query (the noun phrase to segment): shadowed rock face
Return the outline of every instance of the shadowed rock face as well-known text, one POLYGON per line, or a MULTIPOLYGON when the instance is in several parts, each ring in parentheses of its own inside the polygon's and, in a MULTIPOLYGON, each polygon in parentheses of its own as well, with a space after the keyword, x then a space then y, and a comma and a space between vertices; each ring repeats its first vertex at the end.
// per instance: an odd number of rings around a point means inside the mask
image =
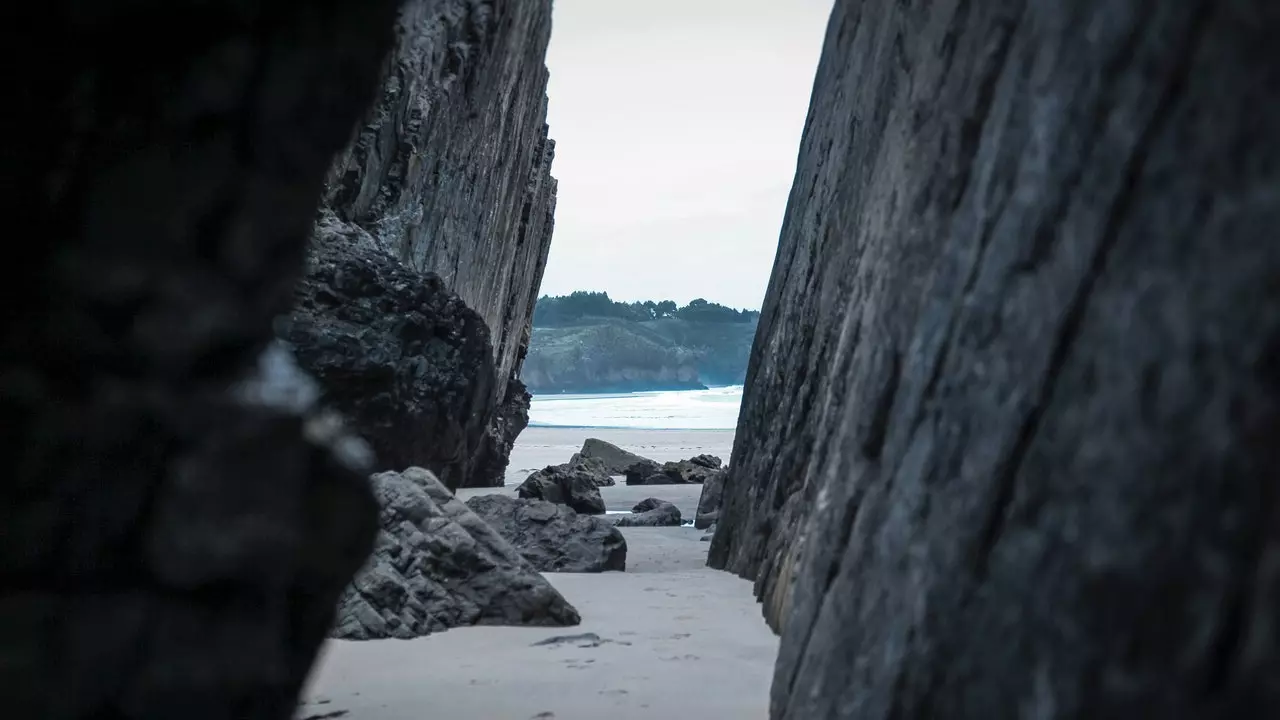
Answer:
MULTIPOLYGON (((387 411, 384 395, 364 396, 345 392, 343 383, 368 370, 390 370, 392 375, 373 381, 408 386, 421 385, 416 368, 437 363, 431 354, 410 351, 379 322, 355 323, 329 333, 345 335, 344 344, 396 348, 409 353, 373 368, 357 359, 339 364, 309 365, 343 411, 361 420, 358 429, 377 446, 402 448, 381 461, 390 470, 417 463, 439 474, 451 487, 502 485, 511 444, 527 423, 528 395, 516 379, 528 345, 532 312, 551 243, 556 184, 549 174, 555 145, 547 136, 544 57, 550 33, 551 0, 408 0, 396 25, 397 44, 386 64, 379 96, 329 173, 325 198, 330 236, 364 239, 403 266, 400 273, 430 287, 434 275, 482 319, 489 329, 489 381, 467 370, 449 384, 471 388, 476 397, 449 403, 450 411, 469 407, 475 412, 431 419, 440 411, 412 391, 391 394, 409 404, 387 411), (439 435, 445 425, 461 432, 439 435), (420 438, 405 446, 404 437, 420 438)), ((401 291, 385 288, 369 296, 371 306, 400 305, 401 291)), ((342 306, 312 308, 315 317, 341 315, 342 306)), ((418 309, 440 328, 453 321, 431 319, 429 310, 418 309)), ((437 373, 453 372, 454 365, 448 360, 437 373)), ((299 351, 304 360, 313 356, 303 343, 299 351)))
POLYGON ((380 467, 431 466, 446 485, 456 490, 471 474, 491 420, 494 373, 488 329, 483 320, 434 275, 417 273, 380 250, 359 227, 337 222, 329 214, 317 224, 305 278, 297 287, 298 305, 291 315, 277 321, 277 333, 294 347, 300 363, 325 381, 325 399, 345 409, 352 426, 374 446, 380 467))
POLYGON ((367 484, 368 450, 316 404, 317 389, 271 341, 273 317, 289 309, 326 170, 376 89, 378 66, 390 44, 395 4, 384 0, 233 3, 71 2, 6 5, 0 25, 8 125, 1 169, 6 217, 22 217, 31 233, 22 269, 0 288, 6 308, 0 369, 0 442, 7 463, 0 489, 0 647, 0 708, 13 718, 186 718, 196 720, 283 720, 292 717, 301 684, 333 619, 336 599, 367 556, 376 530, 376 509, 367 484))
POLYGON ((756 338, 711 564, 755 579, 770 622, 783 633, 772 705, 772 718, 1254 717, 1280 702, 1280 532, 1277 473, 1280 430, 1280 193, 1280 58, 1274 51, 1280 17, 1273 2, 1145 3, 1127 0, 915 3, 841 0, 831 18, 774 270, 756 338))

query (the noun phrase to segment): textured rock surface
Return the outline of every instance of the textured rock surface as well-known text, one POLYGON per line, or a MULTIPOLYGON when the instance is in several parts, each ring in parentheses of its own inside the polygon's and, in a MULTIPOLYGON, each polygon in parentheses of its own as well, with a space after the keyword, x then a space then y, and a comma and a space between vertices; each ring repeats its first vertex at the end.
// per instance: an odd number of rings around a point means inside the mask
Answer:
POLYGON ((640 459, 640 460, 628 466, 624 472, 624 480, 626 485, 641 485, 646 484, 646 480, 651 477, 662 473, 664 469, 662 465, 654 461, 646 459, 640 459))
POLYGON ((497 531, 477 516, 430 473, 422 468, 410 468, 402 473, 386 472, 373 476, 372 483, 381 512, 381 528, 374 553, 341 598, 333 636, 346 639, 410 638, 465 625, 508 625, 571 626, 581 621, 577 612, 497 531))
POLYGON ((567 464, 572 467, 591 473, 597 485, 601 487, 615 486, 616 482, 608 466, 602 459, 585 457, 579 453, 575 453, 567 464))
POLYGON ((370 98, 394 20, 393 3, 265 0, 258 3, 54 2, 5 5, 0 29, 7 111, 1 178, 5 216, 22 218, 28 229, 27 257, 0 290, 6 310, 0 364, 0 440, 6 464, 0 490, 0 708, 10 718, 188 718, 206 720, 285 720, 293 716, 300 687, 333 619, 336 600, 367 554, 376 531, 375 506, 367 484, 367 449, 315 406, 316 389, 279 347, 266 352, 274 316, 288 309, 327 167, 370 98), (138 33, 140 18, 159 31, 138 33))
POLYGON ((541 500, 568 506, 577 512, 587 514, 603 514, 606 509, 597 481, 597 475, 579 465, 562 464, 557 466, 549 466, 533 473, 516 489, 518 498, 541 500))
POLYGON ((584 441, 583 447, 576 455, 585 458, 600 460, 611 475, 624 475, 632 465, 641 462, 652 462, 647 459, 623 449, 606 441, 595 438, 589 438, 584 441))
POLYGON ((627 546, 624 537, 612 524, 601 516, 580 515, 567 506, 539 500, 521 499, 496 494, 472 497, 466 501, 467 506, 512 544, 534 568, 542 572, 596 572, 625 570, 627 546))
POLYGON ((627 485, 666 485, 675 484, 704 483, 708 478, 721 472, 718 468, 718 457, 703 455, 690 460, 667 462, 660 465, 645 460, 627 469, 626 480, 627 485))
POLYGON ((699 529, 708 528, 718 521, 723 499, 725 480, 728 473, 728 469, 721 469, 706 477, 700 495, 695 518, 695 527, 699 529))
MULTIPOLYGON (((370 436, 375 445, 397 445, 406 435, 435 441, 434 456, 452 455, 468 467, 462 486, 501 486, 512 441, 527 423, 528 397, 515 379, 527 350, 532 313, 551 241, 556 185, 549 173, 555 146, 547 137, 544 58, 550 33, 550 0, 407 0, 400 15, 397 45, 386 66, 380 95, 346 150, 337 158, 328 176, 326 205, 349 230, 334 235, 363 235, 431 286, 433 273, 483 319, 490 331, 493 377, 486 395, 450 405, 486 407, 484 432, 434 437, 441 423, 414 424, 414 418, 429 419, 439 408, 400 408, 384 419, 383 436, 370 436)), ((436 359, 424 353, 393 363, 394 377, 381 379, 406 387, 422 384, 416 368, 436 359)), ((420 462, 454 486, 450 468, 414 457, 408 462, 420 462)), ((316 368, 325 387, 341 395, 346 371, 331 380, 316 368)), ((365 346, 397 345, 397 338, 361 337, 365 346)), ((479 392, 485 386, 467 375, 452 384, 479 392)), ((371 298, 375 304, 398 304, 400 292, 371 298)), ((453 416, 446 424, 462 428, 477 417, 453 416)), ((387 332, 371 325, 355 335, 387 332)), ((361 403, 351 409, 354 415, 369 409, 361 403)))
POLYGON ((680 526, 682 522, 681 512, 673 503, 656 498, 648 498, 636 504, 632 509, 632 514, 612 516, 617 527, 647 527, 680 526))
POLYGON ((1166 3, 1119 0, 914 3, 841 0, 829 26, 776 263, 753 352, 720 525, 712 541, 710 563, 756 579, 768 618, 783 634, 773 693, 774 720, 809 718, 1260 717, 1280 703, 1280 456, 1280 246, 1275 235, 1280 216, 1280 57, 1274 51, 1280 7, 1266 0, 1166 3))
POLYGON ((461 487, 473 473, 473 465, 492 425, 494 372, 488 329, 483 320, 445 287, 439 277, 414 271, 379 249, 369 235, 356 226, 340 223, 329 214, 317 224, 307 274, 296 290, 298 304, 292 315, 278 320, 277 333, 293 347, 301 364, 323 381, 325 400, 342 409, 356 431, 373 445, 380 468, 427 467, 451 488, 461 487))

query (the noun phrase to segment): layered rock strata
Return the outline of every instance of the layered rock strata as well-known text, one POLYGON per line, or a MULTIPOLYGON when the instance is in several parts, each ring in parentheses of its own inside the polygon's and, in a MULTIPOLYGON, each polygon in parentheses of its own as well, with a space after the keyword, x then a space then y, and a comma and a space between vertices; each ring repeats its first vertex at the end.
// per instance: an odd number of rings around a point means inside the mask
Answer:
MULTIPOLYGON (((396 24, 397 42, 385 65, 379 94, 348 146, 333 163, 326 182, 325 207, 333 215, 317 233, 349 237, 361 236, 404 267, 401 274, 457 295, 489 327, 490 368, 449 382, 471 388, 474 398, 451 397, 449 407, 473 409, 440 421, 418 422, 439 412, 440 406, 418 407, 419 367, 436 365, 437 358, 426 352, 411 352, 379 322, 356 324, 340 330, 343 345, 398 346, 406 354, 373 367, 355 356, 342 363, 310 366, 341 408, 360 422, 357 429, 377 447, 394 448, 381 459, 381 468, 397 469, 418 464, 439 474, 451 487, 502 485, 511 444, 527 423, 528 396, 517 377, 528 346, 532 313, 550 245, 557 186, 550 173, 555 144, 547 137, 545 54, 550 33, 550 0, 408 0, 396 24), (386 410, 387 394, 363 396, 345 391, 344 383, 367 370, 392 371, 369 381, 404 388, 389 395, 408 404, 386 410), (459 431, 445 435, 434 434, 443 426, 459 431)), ((374 307, 402 305, 403 291, 391 289, 367 296, 374 307)), ((313 308, 314 319, 343 314, 340 306, 313 308)), ((419 306, 428 323, 447 327, 453 319, 436 319, 419 306)), ((313 356, 305 342, 297 348, 304 359, 313 356)), ((442 374, 452 367, 448 359, 434 372, 442 374)), ((351 253, 351 261, 364 261, 362 251, 351 253)))
POLYGON ((1273 51, 1280 15, 1267 0, 1167 3, 1118 0, 912 3, 840 0, 831 17, 774 269, 755 342, 720 520, 709 561, 755 580, 768 620, 783 633, 770 713, 775 720, 808 718, 1261 717, 1280 703, 1280 482, 1280 245, 1274 238, 1280 215, 1280 56, 1273 51))

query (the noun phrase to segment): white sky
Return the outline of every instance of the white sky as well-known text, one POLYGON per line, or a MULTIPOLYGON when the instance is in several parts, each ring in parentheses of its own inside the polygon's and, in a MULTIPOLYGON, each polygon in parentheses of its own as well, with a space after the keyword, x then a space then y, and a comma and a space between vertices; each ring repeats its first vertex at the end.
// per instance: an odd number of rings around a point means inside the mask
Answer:
POLYGON ((555 0, 550 51, 549 125, 557 146, 552 172, 559 180, 556 228, 541 294, 562 295, 575 290, 604 290, 617 300, 672 299, 682 304, 698 296, 735 307, 759 308, 768 280, 832 0, 555 0))

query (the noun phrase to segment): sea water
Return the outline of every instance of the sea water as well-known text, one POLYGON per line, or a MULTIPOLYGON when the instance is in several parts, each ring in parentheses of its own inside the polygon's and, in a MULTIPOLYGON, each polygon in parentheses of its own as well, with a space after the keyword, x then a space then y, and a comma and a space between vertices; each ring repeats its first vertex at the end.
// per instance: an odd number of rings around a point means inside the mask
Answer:
POLYGON ((533 395, 530 411, 530 425, 548 427, 626 428, 642 429, 735 430, 742 396, 742 385, 700 390, 626 393, 620 394, 567 394, 533 395))

